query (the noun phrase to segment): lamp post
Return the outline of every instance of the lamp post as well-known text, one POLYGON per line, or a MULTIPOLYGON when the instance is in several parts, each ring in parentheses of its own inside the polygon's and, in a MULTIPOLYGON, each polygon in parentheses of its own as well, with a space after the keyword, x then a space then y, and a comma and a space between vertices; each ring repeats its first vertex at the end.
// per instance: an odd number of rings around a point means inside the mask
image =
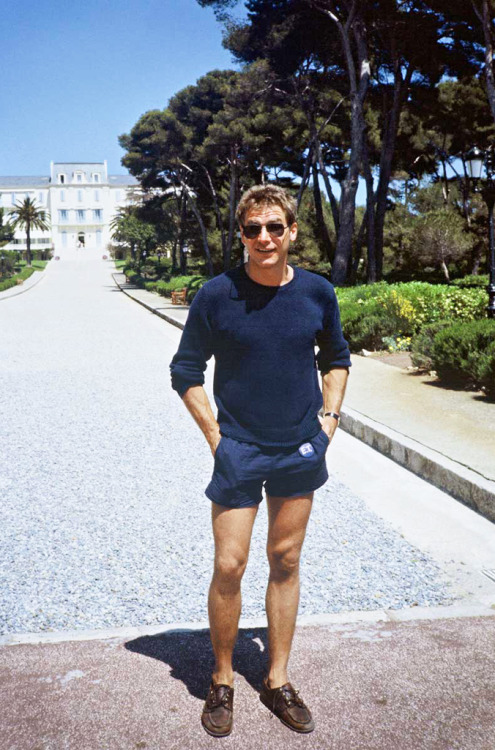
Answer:
POLYGON ((0 259, 0 274, 3 279, 4 274, 5 264, 5 257, 3 253, 2 252, 0 259))
POLYGON ((484 152, 474 145, 464 156, 469 175, 473 182, 475 192, 480 192, 487 206, 489 226, 489 245, 487 262, 489 274, 489 282, 487 288, 489 300, 487 310, 488 318, 495 319, 495 244, 494 221, 495 191, 495 155, 491 146, 484 152), (486 175, 485 180, 481 180, 483 165, 486 175), (477 186, 481 183, 481 188, 477 186))

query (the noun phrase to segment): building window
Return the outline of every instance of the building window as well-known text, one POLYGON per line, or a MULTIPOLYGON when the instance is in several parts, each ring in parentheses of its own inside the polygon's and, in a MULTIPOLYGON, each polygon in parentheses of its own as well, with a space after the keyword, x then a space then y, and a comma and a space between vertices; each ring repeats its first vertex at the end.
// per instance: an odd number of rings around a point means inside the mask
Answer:
POLYGON ((96 173, 94 174, 93 175, 93 182, 95 183, 99 183, 100 181, 100 175, 96 173))
POLYGON ((102 210, 100 209, 95 209, 93 212, 93 216, 95 221, 101 221, 102 217, 102 210))
POLYGON ((59 174, 58 177, 59 183, 61 184, 65 184, 65 174, 59 174))
POLYGON ((83 192, 82 190, 78 190, 78 201, 81 202, 83 201, 83 192))
POLYGON ((80 173, 76 173, 76 181, 79 183, 83 182, 82 181, 82 174, 80 173))
POLYGON ((65 209, 61 209, 63 210, 59 210, 59 219, 62 223, 63 222, 67 221, 68 217, 68 211, 65 209))
POLYGON ((68 232, 64 231, 62 233, 62 246, 65 247, 67 246, 67 233, 68 232))
POLYGON ((85 211, 80 209, 78 210, 77 211, 77 218, 78 222, 84 222, 85 220, 85 211))
POLYGON ((60 193, 60 200, 61 202, 65 202, 65 190, 61 190, 60 193))
POLYGON ((38 199, 39 203, 42 204, 43 204, 43 193, 41 192, 39 192, 38 199))
POLYGON ((96 242, 97 246, 100 246, 101 244, 102 234, 101 230, 97 230, 96 233, 96 242))
POLYGON ((11 204, 14 205, 16 204, 16 195, 17 194, 13 193, 11 195, 11 204))
POLYGON ((99 202, 100 200, 100 192, 99 190, 95 190, 94 193, 94 198, 96 202, 99 202))

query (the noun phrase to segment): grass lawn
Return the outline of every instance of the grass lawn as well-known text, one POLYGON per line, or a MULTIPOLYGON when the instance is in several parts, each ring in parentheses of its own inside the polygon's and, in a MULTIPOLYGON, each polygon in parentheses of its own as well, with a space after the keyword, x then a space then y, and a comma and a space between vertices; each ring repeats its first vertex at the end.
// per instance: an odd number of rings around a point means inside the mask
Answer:
MULTIPOLYGON (((35 270, 39 271, 43 271, 49 261, 45 260, 32 260, 32 266, 35 270)), ((22 269, 26 267, 26 262, 27 261, 23 260, 18 264, 15 266, 21 269, 22 269)))
POLYGON ((114 261, 116 269, 119 270, 123 268, 126 264, 128 262, 124 259, 115 259, 114 261))

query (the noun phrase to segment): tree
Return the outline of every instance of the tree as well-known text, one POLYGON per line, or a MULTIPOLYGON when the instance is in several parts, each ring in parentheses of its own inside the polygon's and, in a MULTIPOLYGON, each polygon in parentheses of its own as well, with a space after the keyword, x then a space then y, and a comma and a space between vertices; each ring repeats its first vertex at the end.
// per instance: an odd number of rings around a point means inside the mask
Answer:
POLYGON ((426 266, 430 265, 439 268, 442 272, 446 281, 450 281, 448 266, 449 263, 461 260, 472 248, 473 238, 464 231, 464 223, 461 217, 454 211, 443 208, 438 210, 429 212, 417 218, 414 229, 414 237, 412 248, 416 262, 426 266))
POLYGON ((156 247, 157 239, 155 227, 151 224, 140 220, 136 214, 136 207, 128 206, 119 211, 113 219, 111 223, 112 235, 113 239, 128 246, 130 250, 132 259, 134 260, 138 268, 140 268, 144 256, 150 255, 152 250, 156 247))
POLYGON ((15 229, 18 227, 25 230, 26 234, 26 260, 27 266, 32 266, 31 249, 31 229, 37 229, 43 231, 49 231, 49 225, 48 216, 46 211, 37 207, 34 201, 27 196, 22 203, 17 203, 14 208, 9 211, 12 218, 12 225, 15 229))
POLYGON ((6 244, 12 240, 14 236, 13 228, 10 223, 4 223, 4 210, 0 206, 0 247, 6 244))

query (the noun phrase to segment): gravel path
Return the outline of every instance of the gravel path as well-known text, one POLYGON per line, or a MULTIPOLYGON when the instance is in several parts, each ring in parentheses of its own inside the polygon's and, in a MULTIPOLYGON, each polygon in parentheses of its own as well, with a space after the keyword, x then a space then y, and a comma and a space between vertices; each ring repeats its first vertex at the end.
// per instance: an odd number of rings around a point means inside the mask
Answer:
MULTIPOLYGON (((25 294, 0 302, 0 633, 12 633, 207 620, 206 602, 213 552, 210 528, 210 502, 202 493, 212 470, 212 457, 203 438, 170 385, 168 366, 181 334, 116 290, 111 277, 112 264, 86 251, 73 252, 50 264, 45 281, 25 294)), ((299 614, 446 604, 454 600, 447 580, 435 564, 401 538, 342 485, 331 480, 317 495, 304 549, 302 572, 304 582, 299 614)), ((267 567, 265 560, 266 512, 263 505, 255 525, 250 561, 243 583, 243 617, 263 615, 267 567)))

